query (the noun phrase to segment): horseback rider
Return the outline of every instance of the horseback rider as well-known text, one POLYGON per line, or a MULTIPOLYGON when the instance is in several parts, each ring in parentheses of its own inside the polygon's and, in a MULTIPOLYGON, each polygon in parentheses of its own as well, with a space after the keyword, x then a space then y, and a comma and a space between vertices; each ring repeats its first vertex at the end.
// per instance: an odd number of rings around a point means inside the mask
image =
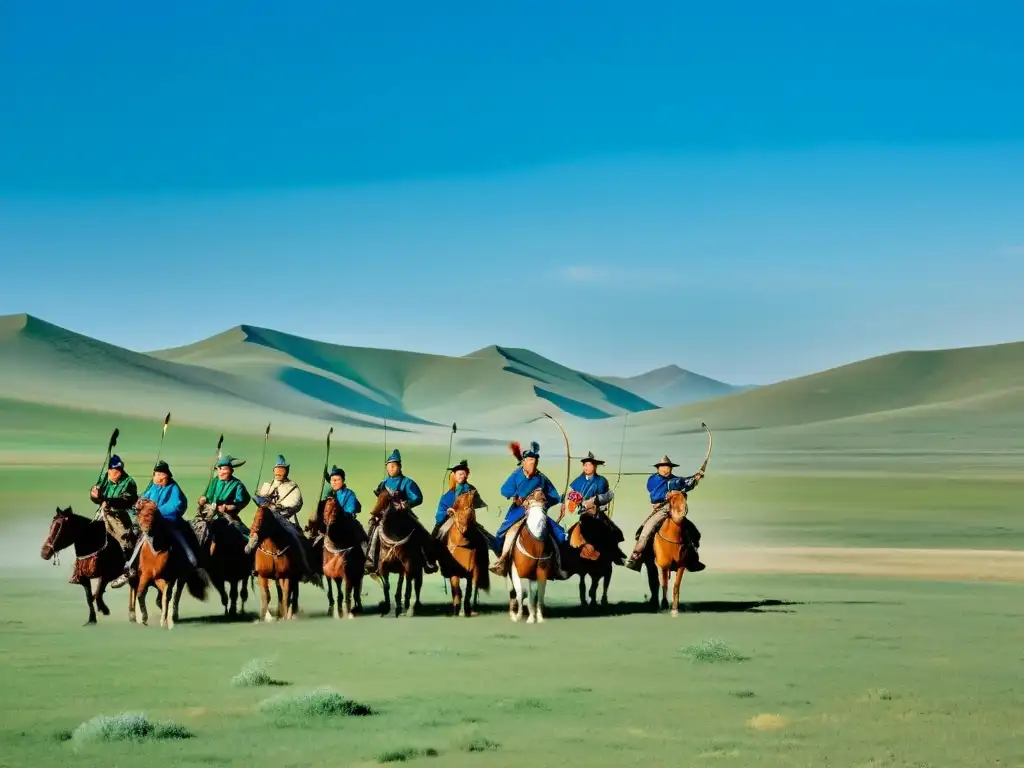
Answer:
POLYGON ((290 465, 283 455, 278 455, 273 470, 273 479, 262 484, 253 500, 259 507, 264 507, 277 514, 286 524, 286 531, 292 535, 303 559, 303 565, 309 575, 313 572, 309 559, 309 540, 304 536, 298 523, 297 516, 303 505, 301 490, 295 481, 289 478, 290 465))
MULTIPOLYGON (((511 504, 502 523, 495 534, 493 550, 499 559, 489 569, 496 574, 504 577, 513 543, 516 537, 507 535, 513 528, 517 528, 526 518, 523 500, 538 489, 545 495, 545 510, 562 502, 560 495, 548 477, 537 468, 540 448, 538 442, 531 442, 530 448, 522 452, 518 443, 511 443, 510 448, 518 460, 519 467, 507 478, 500 491, 504 498, 511 500, 511 504)), ((561 547, 567 543, 567 533, 556 521, 548 517, 549 530, 555 541, 555 577, 565 579, 569 576, 562 569, 561 547)))
POLYGON ((216 465, 216 476, 212 478, 204 494, 199 498, 198 503, 203 516, 210 520, 216 514, 222 514, 244 538, 248 539, 249 531, 239 517, 239 512, 250 503, 251 497, 245 486, 234 474, 234 469, 245 464, 245 460, 239 460, 229 454, 220 459, 216 465))
POLYGON ((107 531, 123 549, 126 559, 132 554, 135 542, 135 533, 130 512, 139 498, 136 481, 126 472, 122 459, 116 455, 111 455, 105 477, 90 492, 90 499, 99 506, 95 519, 105 521, 107 531))
MULTIPOLYGON (((327 477, 330 486, 322 501, 333 496, 337 503, 341 512, 356 517, 361 510, 361 504, 353 491, 346 486, 346 475, 344 470, 334 465, 327 477)), ((316 520, 315 514, 310 517, 309 524, 314 524, 316 520)))
MULTIPOLYGON (((449 469, 449 490, 441 496, 435 515, 435 526, 431 534, 432 538, 443 541, 454 520, 454 506, 457 498, 465 493, 477 491, 478 495, 475 504, 476 510, 487 506, 479 496, 477 489, 468 482, 470 471, 467 460, 464 459, 449 469)), ((486 531, 478 521, 475 528, 483 535, 488 547, 493 547, 493 536, 486 531)))
MULTIPOLYGON (((581 459, 582 473, 571 484, 567 500, 574 500, 579 504, 578 509, 581 514, 591 514, 609 529, 616 543, 624 540, 624 534, 609 516, 609 505, 615 496, 609 485, 607 478, 598 474, 597 468, 607 462, 596 458, 592 452, 588 452, 587 456, 581 459)), ((623 560, 626 556, 619 551, 623 560)))
MULTIPOLYGON (((688 494, 695 488, 705 474, 701 471, 687 477, 674 476, 672 470, 678 466, 666 454, 659 462, 653 465, 657 471, 648 478, 647 486, 652 506, 652 512, 637 531, 637 542, 631 555, 625 565, 632 570, 640 571, 642 567, 642 557, 650 542, 653 534, 669 514, 666 496, 671 491, 679 491, 688 494)), ((686 539, 686 562, 684 566, 687 571, 696 572, 704 570, 706 566, 700 562, 697 550, 700 542, 700 533, 687 515, 684 519, 683 528, 686 539)))
MULTIPOLYGON (((400 450, 394 449, 386 461, 386 469, 387 475, 374 491, 374 495, 378 496, 385 490, 391 495, 393 508, 397 510, 406 510, 416 527, 422 531, 421 542, 425 573, 435 573, 438 569, 432 544, 433 540, 411 510, 423 503, 423 495, 415 481, 403 474, 400 450)), ((371 517, 367 554, 366 573, 375 573, 379 567, 380 516, 371 517)))
MULTIPOLYGON (((167 462, 161 460, 154 466, 152 483, 136 503, 136 509, 143 500, 153 501, 161 516, 169 525, 170 532, 193 568, 199 567, 196 553, 200 551, 200 545, 193 529, 184 519, 183 515, 187 507, 187 499, 172 474, 167 462)), ((123 574, 109 585, 113 588, 120 588, 136 575, 135 562, 138 557, 144 538, 140 536, 123 574)))

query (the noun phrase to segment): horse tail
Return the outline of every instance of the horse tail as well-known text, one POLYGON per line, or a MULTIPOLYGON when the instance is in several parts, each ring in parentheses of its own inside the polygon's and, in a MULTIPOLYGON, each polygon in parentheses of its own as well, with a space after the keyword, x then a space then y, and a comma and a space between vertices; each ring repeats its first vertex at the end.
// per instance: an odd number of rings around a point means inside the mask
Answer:
POLYGON ((478 552, 477 559, 476 588, 487 593, 490 593, 490 577, 489 562, 486 547, 478 552))
POLYGON ((205 601, 207 598, 207 593, 210 581, 207 572, 202 568, 197 568, 188 577, 186 581, 186 585, 190 595, 194 598, 200 601, 205 601))

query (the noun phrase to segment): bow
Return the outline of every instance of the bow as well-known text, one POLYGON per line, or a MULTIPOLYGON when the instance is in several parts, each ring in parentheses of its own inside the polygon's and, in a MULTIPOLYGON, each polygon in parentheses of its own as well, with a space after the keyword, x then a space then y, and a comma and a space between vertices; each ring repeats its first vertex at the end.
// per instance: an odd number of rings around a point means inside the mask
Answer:
POLYGON ((707 467, 712 451, 713 439, 712 432, 704 422, 702 422, 702 427, 708 432, 709 442, 706 455, 702 463, 699 471, 703 474, 707 467))
POLYGON ((561 425, 554 417, 547 413, 544 413, 543 416, 553 421, 561 432, 566 446, 566 475, 564 488, 562 494, 562 511, 564 516, 564 507, 566 495, 569 487, 571 475, 571 451, 568 437, 561 425))

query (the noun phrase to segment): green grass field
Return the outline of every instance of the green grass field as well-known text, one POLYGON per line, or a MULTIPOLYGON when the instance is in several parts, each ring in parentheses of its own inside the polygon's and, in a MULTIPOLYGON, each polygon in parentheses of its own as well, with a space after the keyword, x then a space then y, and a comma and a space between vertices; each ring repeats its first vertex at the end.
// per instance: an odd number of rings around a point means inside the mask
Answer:
MULTIPOLYGON (((0 566, 0 766, 93 765, 373 765, 407 761, 420 765, 662 765, 919 767, 924 766, 1024 766, 1020 672, 1024 667, 1024 449, 1016 345, 992 352, 883 358, 831 372, 694 405, 630 416, 624 447, 621 420, 589 425, 565 417, 574 456, 593 450, 608 460, 604 474, 615 477, 621 447, 624 470, 614 515, 629 538, 647 510, 643 472, 665 451, 692 473, 705 453, 704 418, 716 429, 708 478, 691 497, 691 514, 705 535, 701 554, 709 570, 683 578, 683 615, 651 615, 640 607, 648 592, 645 576, 617 568, 604 616, 579 609, 575 581, 550 586, 546 624, 512 624, 502 584, 495 584, 480 617, 450 619, 440 577, 428 578, 421 616, 328 620, 325 593, 304 585, 299 620, 279 624, 223 623, 218 600, 182 599, 182 621, 171 631, 159 628, 151 595, 149 628, 128 625, 125 593, 108 592, 112 614, 88 629, 82 588, 69 585, 70 552, 56 568, 38 557, 55 506, 92 514, 88 498, 112 427, 122 430, 118 451, 143 488, 156 456, 163 406, 149 419, 83 410, 90 392, 60 408, 49 403, 57 384, 38 403, 0 399, 0 532, 8 546, 0 566), (255 663, 284 685, 240 688, 231 680, 255 663), (346 701, 368 706, 373 715, 345 714, 346 701), (918 384, 886 385, 900 374, 918 384)), ((461 423, 452 458, 469 458, 473 481, 491 506, 481 516, 493 531, 506 504, 497 491, 514 464, 503 444, 506 436, 461 423)), ((204 488, 221 423, 212 417, 205 429, 174 419, 163 450, 193 507, 204 488)), ((318 497, 327 421, 272 432, 264 477, 277 452, 287 455, 307 500, 318 497)), ((447 435, 428 442, 392 431, 388 439, 427 496, 420 519, 433 515, 448 458, 447 435)), ((384 443, 367 444, 364 431, 337 425, 331 460, 342 465, 363 502, 383 475, 384 443)), ((238 474, 252 489, 258 473, 264 423, 281 415, 234 410, 225 422, 225 451, 248 460, 238 474)), ((561 491, 565 476, 564 445, 550 422, 508 430, 519 439, 542 441, 542 466, 561 491)), ((364 603, 372 609, 381 591, 367 579, 364 603)), ((427 403, 427 392, 408 390, 408 401, 427 403)), ((216 414, 217 394, 196 397, 216 414)))

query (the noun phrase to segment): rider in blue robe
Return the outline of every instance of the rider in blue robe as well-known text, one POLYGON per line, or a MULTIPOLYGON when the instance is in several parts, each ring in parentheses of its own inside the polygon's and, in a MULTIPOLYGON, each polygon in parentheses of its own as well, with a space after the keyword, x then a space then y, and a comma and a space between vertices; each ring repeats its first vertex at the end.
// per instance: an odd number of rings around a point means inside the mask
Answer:
MULTIPOLYGON (((562 498, 548 477, 537 469, 540 447, 537 442, 532 442, 529 449, 516 455, 517 445, 512 448, 519 461, 520 466, 510 475, 501 488, 501 495, 512 502, 502 523, 495 534, 493 550, 499 557, 490 570, 499 575, 504 575, 511 549, 512 540, 506 541, 506 535, 513 526, 526 518, 526 512, 522 503, 526 497, 540 489, 545 498, 545 510, 562 503, 562 498)), ((559 578, 566 578, 566 574, 561 570, 561 547, 567 543, 567 535, 564 529, 548 516, 547 520, 549 530, 556 542, 555 550, 559 578)))
MULTIPOLYGON (((667 494, 671 491, 680 491, 689 495, 703 477, 703 473, 699 471, 693 475, 685 477, 675 476, 672 470, 679 466, 666 455, 654 466, 657 471, 648 478, 647 487, 653 511, 637 530, 636 538, 637 542, 629 559, 625 564, 627 568, 638 571, 642 569, 643 556, 657 527, 667 518, 668 514, 665 504, 667 494)), ((688 515, 684 518, 683 530, 687 540, 685 570, 693 572, 703 571, 706 566, 700 562, 697 550, 700 543, 700 533, 688 515)))

